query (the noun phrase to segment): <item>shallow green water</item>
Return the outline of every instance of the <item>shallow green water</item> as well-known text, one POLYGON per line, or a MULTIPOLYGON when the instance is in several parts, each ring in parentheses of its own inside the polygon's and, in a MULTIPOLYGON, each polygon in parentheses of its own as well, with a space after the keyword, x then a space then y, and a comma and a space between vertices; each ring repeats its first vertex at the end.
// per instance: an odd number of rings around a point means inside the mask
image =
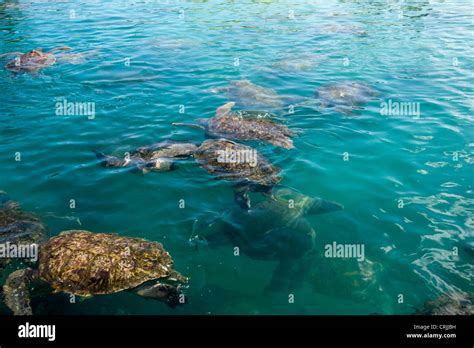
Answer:
POLYGON ((121 293, 70 304, 66 295, 56 295, 33 302, 38 314, 162 314, 328 314, 411 313, 427 300, 445 293, 472 292, 473 198, 472 186, 474 161, 472 68, 474 63, 472 2, 466 1, 353 1, 88 1, 54 2, 4 1, 0 3, 0 52, 27 51, 41 46, 44 50, 65 45, 86 56, 73 63, 57 63, 34 76, 26 74, 14 76, 4 69, 0 74, 0 188, 44 219, 53 235, 72 228, 140 237, 162 242, 173 256, 177 269, 192 279, 187 293, 189 304, 172 310, 160 303, 121 293), (282 169, 282 184, 310 196, 321 197, 344 205, 343 211, 306 218, 317 233, 315 249, 321 256, 325 245, 334 242, 364 244, 366 261, 359 263, 352 259, 337 260, 320 257, 312 261, 303 283, 288 291, 265 290, 278 261, 255 260, 244 255, 234 256, 234 245, 193 247, 189 240, 201 220, 230 216, 225 211, 236 209, 230 182, 215 180, 192 161, 184 162, 177 171, 144 175, 101 168, 91 150, 118 154, 164 139, 200 142, 205 136, 197 130, 173 127, 171 123, 212 116, 216 108, 228 101, 226 95, 210 93, 210 89, 243 79, 274 90, 285 99, 285 108, 275 111, 289 127, 303 130, 290 151, 255 142, 250 143, 282 169), (362 109, 347 114, 314 105, 315 91, 328 83, 345 80, 361 81, 378 92, 362 109), (387 100, 420 103, 420 117, 381 115, 381 103, 387 100), (56 116, 55 103, 64 101, 95 103, 95 116, 56 116), (69 207, 71 198, 76 202, 75 210, 69 207), (288 301, 289 294, 294 295, 294 304, 288 301), (290 105, 296 105, 292 114, 288 112, 290 105), (14 161, 18 151, 22 161, 14 161), (397 303, 401 293, 405 302, 397 303), (178 208, 183 198, 185 209, 178 208))

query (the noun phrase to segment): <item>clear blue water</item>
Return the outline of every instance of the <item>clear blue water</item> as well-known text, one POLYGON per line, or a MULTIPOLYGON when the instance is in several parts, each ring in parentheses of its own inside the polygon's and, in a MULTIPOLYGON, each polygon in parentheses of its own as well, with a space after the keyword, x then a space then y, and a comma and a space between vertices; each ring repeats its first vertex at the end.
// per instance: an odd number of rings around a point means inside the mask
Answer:
POLYGON ((174 258, 177 270, 191 278, 187 305, 175 309, 126 293, 96 297, 70 305, 66 295, 56 294, 34 302, 37 314, 370 314, 411 314, 426 301, 444 294, 473 292, 472 280, 474 140, 473 135, 473 7, 470 1, 411 1, 397 2, 361 1, 126 1, 0 1, 0 53, 68 45, 84 56, 46 68, 36 75, 0 71, 0 187, 48 224, 52 236, 69 229, 110 232, 162 242, 174 258), (320 255, 329 242, 365 244, 366 262, 321 257, 312 263, 302 285, 291 290, 296 302, 288 303, 288 292, 264 290, 278 262, 233 255, 234 245, 196 248, 188 243, 197 219, 218 217, 235 208, 231 183, 214 179, 190 160, 173 172, 144 175, 102 169, 91 151, 95 149, 117 154, 164 139, 200 142, 205 138, 200 131, 173 127, 171 123, 212 116, 216 108, 228 101, 226 95, 210 93, 210 89, 241 78, 271 89, 289 100, 313 100, 317 89, 333 82, 347 80, 360 81, 378 92, 362 109, 348 114, 302 102, 290 114, 281 109, 279 115, 289 127, 303 130, 291 151, 257 143, 250 143, 282 169, 282 184, 305 194, 339 202, 345 210, 306 218, 316 232, 316 249, 320 255), (55 115, 56 101, 95 102, 96 117, 55 115), (388 100, 420 103, 420 116, 389 116, 380 114, 381 103, 388 100), (14 161, 16 152, 21 152, 21 162, 14 161), (76 200, 76 209, 68 207, 71 199, 76 200), (185 199, 185 209, 178 208, 180 199, 185 199), (400 293, 405 302, 398 303, 400 293))

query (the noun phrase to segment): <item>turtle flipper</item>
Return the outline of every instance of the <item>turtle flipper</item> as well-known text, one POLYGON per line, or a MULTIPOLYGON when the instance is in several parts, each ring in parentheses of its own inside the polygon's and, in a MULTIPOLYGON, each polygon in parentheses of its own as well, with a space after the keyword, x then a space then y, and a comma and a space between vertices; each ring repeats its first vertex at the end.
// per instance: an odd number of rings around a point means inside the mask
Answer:
POLYGON ((245 210, 249 210, 251 207, 251 203, 249 193, 250 189, 245 186, 238 185, 240 186, 234 186, 234 199, 235 201, 241 208, 245 210))
POLYGON ((73 48, 66 46, 62 46, 64 47, 60 47, 54 48, 46 52, 47 53, 51 53, 55 51, 67 51, 72 49, 73 48))
POLYGON ((221 117, 227 115, 235 105, 235 102, 229 102, 220 107, 216 110, 216 117, 221 117))
POLYGON ((104 167, 108 168, 125 167, 132 165, 132 161, 128 161, 125 159, 121 159, 115 156, 111 156, 95 150, 92 151, 96 154, 96 157, 101 161, 101 165, 104 167))
POLYGON ((7 52, 9 53, 0 54, 0 57, 17 56, 20 56, 24 54, 25 53, 19 52, 7 52))
POLYGON ((17 270, 9 275, 3 287, 5 299, 5 305, 12 310, 14 315, 32 315, 32 309, 30 305, 30 287, 33 282, 38 279, 38 273, 30 268, 25 269, 17 270))

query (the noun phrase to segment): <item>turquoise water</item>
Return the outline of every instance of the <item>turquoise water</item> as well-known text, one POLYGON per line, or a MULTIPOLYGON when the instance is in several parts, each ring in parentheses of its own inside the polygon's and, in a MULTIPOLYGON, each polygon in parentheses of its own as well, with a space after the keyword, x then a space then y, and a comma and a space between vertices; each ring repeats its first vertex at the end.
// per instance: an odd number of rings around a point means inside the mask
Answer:
POLYGON ((9 71, 1 70, 0 99, 0 187, 21 203, 24 209, 38 214, 48 225, 52 236, 68 229, 110 232, 162 242, 174 259, 177 269, 192 279, 186 293, 190 303, 175 309, 125 292, 71 303, 67 296, 58 294, 33 302, 37 314, 401 314, 412 313, 426 301, 445 294, 474 292, 472 281, 474 208, 473 203, 473 167, 474 161, 472 68, 474 64, 472 2, 466 1, 191 1, 129 1, 1 1, 0 6, 0 53, 70 45, 80 57, 48 67, 37 74, 12 75, 9 71), (213 116, 216 108, 228 101, 226 95, 213 93, 209 90, 243 78, 275 91, 285 99, 285 108, 274 111, 289 127, 302 130, 291 151, 255 142, 250 143, 282 169, 282 186, 343 204, 345 210, 306 218, 316 233, 316 250, 321 256, 325 245, 333 242, 365 245, 365 260, 319 258, 311 263, 303 283, 288 292, 265 289, 278 262, 234 256, 234 245, 194 247, 189 241, 201 221, 226 216, 227 210, 235 210, 231 183, 214 179, 192 161, 184 162, 177 171, 144 175, 99 167, 92 149, 117 154, 164 139, 199 142, 205 138, 201 131, 174 127, 170 124, 213 116), (363 82, 378 93, 361 109, 348 114, 314 104, 316 90, 329 83, 347 80, 363 82), (63 101, 95 103, 95 118, 55 115, 55 103, 63 101), (381 115, 381 103, 387 100, 420 103, 420 117, 381 115), (294 296, 294 303, 289 303, 289 293, 294 296), (14 161, 19 151, 22 161, 14 161), (77 205, 70 209, 71 198, 77 205))

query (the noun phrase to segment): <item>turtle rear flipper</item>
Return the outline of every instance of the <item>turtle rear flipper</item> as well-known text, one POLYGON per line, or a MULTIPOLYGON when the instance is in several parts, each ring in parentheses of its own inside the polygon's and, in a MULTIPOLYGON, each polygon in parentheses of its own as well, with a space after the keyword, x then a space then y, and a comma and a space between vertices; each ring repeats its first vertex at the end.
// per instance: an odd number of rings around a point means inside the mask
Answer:
POLYGON ((38 279, 38 273, 30 268, 18 270, 10 274, 3 287, 5 302, 8 308, 12 310, 14 315, 33 315, 30 303, 30 287, 33 282, 38 279))
POLYGON ((307 211, 306 209, 306 214, 309 215, 317 215, 324 214, 341 210, 345 209, 344 208, 341 204, 331 201, 326 200, 319 198, 313 198, 309 204, 307 211))

